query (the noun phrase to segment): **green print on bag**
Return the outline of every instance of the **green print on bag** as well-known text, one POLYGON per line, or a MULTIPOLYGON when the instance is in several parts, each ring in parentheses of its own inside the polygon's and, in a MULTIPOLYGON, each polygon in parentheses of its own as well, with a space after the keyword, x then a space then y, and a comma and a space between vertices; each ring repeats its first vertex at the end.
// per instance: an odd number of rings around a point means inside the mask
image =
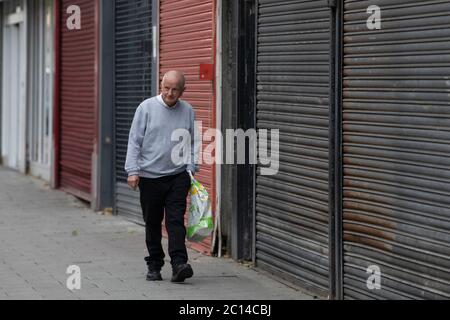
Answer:
POLYGON ((190 199, 189 216, 187 230, 187 239, 192 242, 201 242, 212 233, 214 226, 210 199, 206 188, 196 180, 190 172, 189 173, 191 178, 190 199))

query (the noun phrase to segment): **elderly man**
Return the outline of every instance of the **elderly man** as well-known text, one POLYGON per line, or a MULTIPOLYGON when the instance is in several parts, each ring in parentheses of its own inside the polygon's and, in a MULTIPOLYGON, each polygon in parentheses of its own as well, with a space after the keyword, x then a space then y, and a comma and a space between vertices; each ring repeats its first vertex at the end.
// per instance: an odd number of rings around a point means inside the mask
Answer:
POLYGON ((165 255, 161 244, 162 236, 162 222, 165 214, 165 222, 169 240, 169 252, 173 273, 171 282, 182 282, 193 276, 193 271, 189 263, 185 241, 186 233, 184 222, 184 217, 187 205, 186 201, 191 181, 188 171, 194 174, 197 170, 194 160, 194 139, 192 139, 190 162, 186 163, 176 163, 172 158, 172 151, 178 142, 172 140, 172 132, 181 129, 187 130, 194 138, 194 129, 195 115, 192 106, 188 103, 180 99, 186 88, 184 75, 177 71, 170 71, 165 75, 161 84, 161 95, 146 100, 137 109, 131 128, 125 169, 128 173, 128 185, 133 189, 140 188, 140 201, 146 226, 146 243, 149 254, 145 259, 148 267, 147 281, 162 281, 161 270, 164 264, 165 255))

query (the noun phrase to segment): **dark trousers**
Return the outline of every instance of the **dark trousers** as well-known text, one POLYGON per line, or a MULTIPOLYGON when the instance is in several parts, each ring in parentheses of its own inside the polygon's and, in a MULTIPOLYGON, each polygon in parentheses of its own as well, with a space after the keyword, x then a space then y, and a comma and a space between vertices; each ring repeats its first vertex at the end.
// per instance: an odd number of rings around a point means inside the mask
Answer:
POLYGON ((186 201, 191 181, 188 173, 185 171, 180 174, 155 179, 141 178, 139 184, 141 205, 146 226, 146 244, 150 256, 145 259, 148 265, 157 270, 163 268, 165 255, 162 246, 162 222, 165 214, 165 225, 168 233, 169 251, 172 266, 187 263, 188 259, 185 240, 186 234, 186 230, 184 222, 184 218, 187 206, 186 201))

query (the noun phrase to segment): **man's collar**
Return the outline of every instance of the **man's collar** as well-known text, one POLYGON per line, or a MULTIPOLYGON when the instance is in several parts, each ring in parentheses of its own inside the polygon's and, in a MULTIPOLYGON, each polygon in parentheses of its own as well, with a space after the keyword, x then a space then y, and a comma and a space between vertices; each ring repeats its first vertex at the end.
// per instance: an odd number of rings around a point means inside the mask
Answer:
POLYGON ((179 102, 179 99, 177 102, 173 107, 168 106, 165 102, 162 96, 162 95, 161 93, 158 97, 158 99, 163 106, 169 109, 174 109, 178 106, 179 102))

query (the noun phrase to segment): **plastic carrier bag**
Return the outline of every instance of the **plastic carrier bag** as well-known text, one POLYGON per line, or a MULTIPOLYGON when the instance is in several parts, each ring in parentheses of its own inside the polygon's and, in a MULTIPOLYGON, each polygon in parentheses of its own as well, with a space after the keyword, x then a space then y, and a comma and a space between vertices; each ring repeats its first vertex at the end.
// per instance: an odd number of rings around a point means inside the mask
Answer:
POLYGON ((211 202, 208 193, 205 187, 194 178, 191 172, 188 172, 191 178, 190 199, 189 215, 188 219, 187 234, 187 239, 192 242, 201 242, 211 234, 214 229, 211 202))

